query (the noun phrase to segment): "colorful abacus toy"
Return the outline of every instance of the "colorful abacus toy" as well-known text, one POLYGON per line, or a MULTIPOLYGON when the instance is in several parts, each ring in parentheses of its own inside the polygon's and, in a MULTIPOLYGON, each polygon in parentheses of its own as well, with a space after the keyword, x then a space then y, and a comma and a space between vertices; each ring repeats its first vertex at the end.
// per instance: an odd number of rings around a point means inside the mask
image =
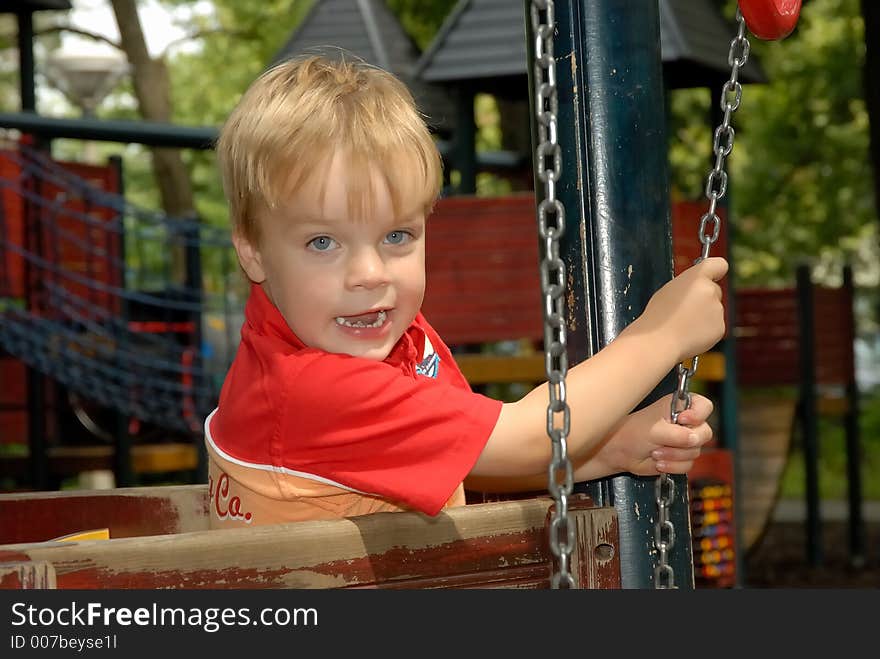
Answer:
POLYGON ((735 584, 736 570, 736 560, 732 488, 730 484, 715 480, 700 479, 690 482, 690 501, 695 579, 695 586, 715 588, 731 587, 735 584))

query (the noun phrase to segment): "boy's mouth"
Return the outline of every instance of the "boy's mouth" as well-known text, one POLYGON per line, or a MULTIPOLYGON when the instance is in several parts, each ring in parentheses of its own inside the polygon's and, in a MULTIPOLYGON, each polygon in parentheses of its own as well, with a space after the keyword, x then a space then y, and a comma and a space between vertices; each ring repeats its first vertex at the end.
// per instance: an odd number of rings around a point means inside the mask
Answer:
POLYGON ((337 325, 353 328, 376 328, 380 327, 385 323, 387 316, 386 310, 380 310, 363 314, 351 316, 340 316, 335 318, 337 325))

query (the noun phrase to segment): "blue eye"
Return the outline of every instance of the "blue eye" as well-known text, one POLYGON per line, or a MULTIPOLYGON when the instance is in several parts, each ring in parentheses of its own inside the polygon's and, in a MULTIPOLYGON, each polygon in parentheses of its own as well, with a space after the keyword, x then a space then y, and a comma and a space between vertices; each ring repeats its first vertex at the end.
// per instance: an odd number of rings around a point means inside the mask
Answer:
POLYGON ((412 235, 406 231, 393 231, 388 233, 385 239, 386 243, 394 245, 399 245, 404 244, 408 242, 412 239, 412 235))
POLYGON ((311 240, 306 246, 311 249, 322 252, 327 251, 335 247, 337 244, 335 240, 327 236, 320 236, 311 240))

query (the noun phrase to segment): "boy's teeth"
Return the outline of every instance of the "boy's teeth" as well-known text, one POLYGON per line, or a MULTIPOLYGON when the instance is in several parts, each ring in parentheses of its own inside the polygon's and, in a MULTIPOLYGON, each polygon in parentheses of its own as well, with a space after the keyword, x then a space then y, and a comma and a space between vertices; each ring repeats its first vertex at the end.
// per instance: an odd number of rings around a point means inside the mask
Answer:
POLYGON ((384 310, 376 313, 376 317, 374 321, 369 323, 362 320, 353 321, 341 316, 335 319, 337 324, 343 326, 354 328, 377 328, 382 326, 386 320, 387 314, 384 310))

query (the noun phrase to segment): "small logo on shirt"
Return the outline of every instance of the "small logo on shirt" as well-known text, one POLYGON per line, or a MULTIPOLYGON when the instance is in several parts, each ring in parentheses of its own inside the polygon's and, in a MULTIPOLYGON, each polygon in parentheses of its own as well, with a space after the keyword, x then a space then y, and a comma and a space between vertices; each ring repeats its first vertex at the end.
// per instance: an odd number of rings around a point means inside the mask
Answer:
POLYGON ((249 524, 252 522, 252 513, 242 511, 242 503, 240 497, 236 496, 230 496, 230 478, 225 472, 221 472, 215 487, 213 476, 209 477, 209 495, 214 512, 220 521, 228 519, 242 521, 249 524))
POLYGON ((416 372, 417 374, 432 378, 437 378, 439 370, 440 358, 435 352, 424 358, 421 363, 416 366, 416 372))
POLYGON ((434 349, 429 339, 426 334, 423 352, 423 360, 415 367, 416 374, 436 379, 438 376, 440 360, 439 356, 434 349))

